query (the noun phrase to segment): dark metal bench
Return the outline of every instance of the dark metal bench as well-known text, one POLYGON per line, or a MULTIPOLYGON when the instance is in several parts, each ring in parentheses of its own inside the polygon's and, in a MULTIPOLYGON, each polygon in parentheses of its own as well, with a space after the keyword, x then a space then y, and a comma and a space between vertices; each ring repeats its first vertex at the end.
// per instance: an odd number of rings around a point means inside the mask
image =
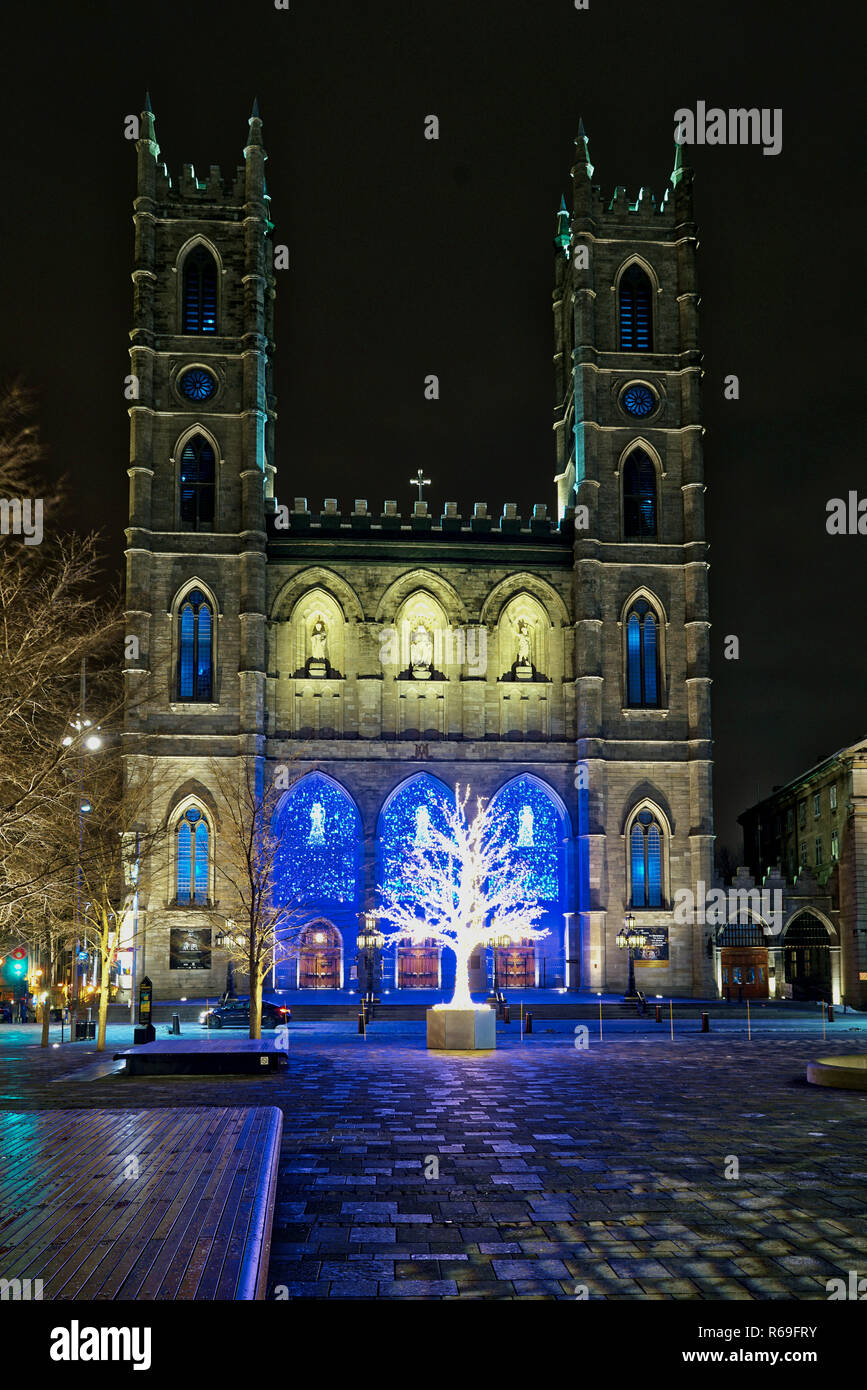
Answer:
POLYGON ((5 1280, 30 1280, 31 1296, 46 1300, 257 1299, 265 1295, 283 1115, 276 1107, 234 1108, 179 1107, 170 1109, 4 1112, 0 1137, 0 1262, 5 1280))
POLYGON ((160 1040, 135 1046, 113 1054, 116 1059, 122 1059, 125 1064, 124 1075, 265 1074, 285 1069, 288 1064, 286 1048, 276 1036, 253 1041, 245 1035, 233 1038, 160 1040))

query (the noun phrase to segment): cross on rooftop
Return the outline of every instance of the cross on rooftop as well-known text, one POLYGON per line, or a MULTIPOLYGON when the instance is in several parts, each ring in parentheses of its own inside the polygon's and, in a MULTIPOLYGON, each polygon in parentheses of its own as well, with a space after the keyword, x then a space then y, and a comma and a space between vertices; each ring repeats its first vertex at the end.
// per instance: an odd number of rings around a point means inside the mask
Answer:
POLYGON ((418 501, 423 500, 423 487, 431 483, 431 479, 425 477, 421 467, 417 472, 416 476, 410 479, 411 484, 418 487, 418 501))

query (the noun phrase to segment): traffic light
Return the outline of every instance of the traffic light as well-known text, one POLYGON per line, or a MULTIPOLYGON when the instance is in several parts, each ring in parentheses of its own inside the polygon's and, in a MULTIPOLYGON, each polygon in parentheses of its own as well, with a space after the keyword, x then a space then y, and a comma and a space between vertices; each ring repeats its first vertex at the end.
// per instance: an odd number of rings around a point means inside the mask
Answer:
POLYGON ((3 968, 3 973, 8 982, 15 984, 27 979, 29 964, 26 949, 22 947, 17 947, 7 955, 3 968))

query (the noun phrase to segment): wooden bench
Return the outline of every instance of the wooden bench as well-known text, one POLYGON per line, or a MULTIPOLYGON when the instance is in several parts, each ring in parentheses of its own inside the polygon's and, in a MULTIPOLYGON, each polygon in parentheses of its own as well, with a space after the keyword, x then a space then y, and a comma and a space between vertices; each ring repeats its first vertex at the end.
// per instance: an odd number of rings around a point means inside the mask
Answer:
POLYGON ((282 1125, 282 1112, 274 1107, 240 1108, 175 1107, 170 1109, 4 1112, 0 1132, 0 1267, 6 1280, 42 1281, 43 1300, 251 1300, 265 1297, 282 1125))

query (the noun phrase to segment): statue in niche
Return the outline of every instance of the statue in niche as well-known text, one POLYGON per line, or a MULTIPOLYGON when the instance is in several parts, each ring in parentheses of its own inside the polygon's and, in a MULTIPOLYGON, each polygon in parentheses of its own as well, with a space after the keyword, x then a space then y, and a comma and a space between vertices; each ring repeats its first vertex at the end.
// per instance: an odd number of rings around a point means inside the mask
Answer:
POLYGON ((531 630, 529 622, 524 618, 520 618, 516 625, 517 654, 515 665, 515 675, 517 679, 524 680, 532 679, 533 669, 531 655, 531 630))
POLYGON ((310 641, 311 655, 308 662, 308 669, 311 676, 321 677, 326 675, 328 666, 327 650, 328 630, 322 614, 317 614, 310 633, 310 641))
POLYGON ((321 802, 317 801, 310 808, 310 828, 307 840, 308 845, 321 846, 325 844, 324 828, 325 824, 325 809, 321 802))
POLYGON ((418 622, 411 632, 410 643, 410 664, 414 675, 424 674, 429 676, 433 660, 433 641, 431 633, 422 622, 418 622))
POLYGON ((525 803, 519 814, 519 819, 517 847, 534 847, 534 815, 531 807, 525 803))

